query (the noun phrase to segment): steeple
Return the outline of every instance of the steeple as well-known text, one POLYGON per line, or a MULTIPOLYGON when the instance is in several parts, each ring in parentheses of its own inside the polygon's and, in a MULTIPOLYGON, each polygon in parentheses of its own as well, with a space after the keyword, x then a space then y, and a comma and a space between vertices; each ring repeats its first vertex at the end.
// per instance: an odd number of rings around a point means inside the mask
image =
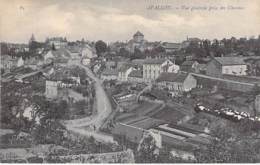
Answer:
POLYGON ((34 40, 35 42, 35 38, 33 33, 29 41, 29 44, 33 42, 34 40))

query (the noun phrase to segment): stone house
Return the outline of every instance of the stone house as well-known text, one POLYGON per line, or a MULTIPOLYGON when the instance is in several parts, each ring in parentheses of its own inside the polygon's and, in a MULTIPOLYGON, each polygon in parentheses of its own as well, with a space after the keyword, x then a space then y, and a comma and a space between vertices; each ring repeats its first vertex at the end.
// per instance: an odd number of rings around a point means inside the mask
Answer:
POLYGON ((197 81, 191 74, 182 72, 176 73, 169 73, 163 72, 165 73, 161 73, 157 80, 156 79, 157 85, 161 88, 166 88, 170 91, 183 92, 187 92, 196 87, 197 85, 197 81))
POLYGON ((220 77, 224 74, 235 75, 243 76, 247 75, 247 65, 244 61, 244 58, 238 57, 214 57, 207 65, 207 69, 206 74, 210 76, 219 77, 220 77))
POLYGON ((199 72, 199 63, 197 61, 193 61, 187 60, 189 61, 186 61, 182 64, 180 68, 181 68, 181 71, 190 72, 200 73, 199 72))
POLYGON ((135 68, 128 64, 129 65, 123 65, 123 66, 119 68, 118 75, 118 81, 128 81, 128 76, 134 69, 135 71, 135 68))
POLYGON ((102 72, 101 77, 102 80, 117 80, 118 76, 118 71, 113 69, 106 69, 106 70, 102 72))
POLYGON ((167 72, 169 66, 174 65, 172 64, 174 63, 167 59, 147 59, 143 64, 143 81, 146 82, 151 82, 157 79, 162 72, 167 72))

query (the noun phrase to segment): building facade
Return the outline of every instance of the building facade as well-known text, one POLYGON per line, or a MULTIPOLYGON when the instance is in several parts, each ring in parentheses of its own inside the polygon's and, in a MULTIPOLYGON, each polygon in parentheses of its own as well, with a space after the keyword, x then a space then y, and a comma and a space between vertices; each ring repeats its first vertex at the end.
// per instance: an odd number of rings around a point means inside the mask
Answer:
POLYGON ((55 49, 58 49, 63 48, 67 46, 67 40, 64 36, 64 38, 60 37, 55 37, 47 39, 47 41, 48 45, 52 47, 53 45, 55 49))
POLYGON ((162 88, 166 88, 170 91, 183 92, 187 92, 196 87, 197 85, 197 81, 191 74, 182 72, 178 72, 180 73, 163 73, 159 76, 157 80, 156 80, 159 87, 162 88))
POLYGON ((118 72, 118 81, 128 81, 128 76, 134 69, 135 71, 135 68, 131 66, 127 65, 125 65, 121 67, 120 68, 118 72))
POLYGON ((59 83, 56 81, 54 81, 46 80, 46 85, 45 94, 46 98, 50 99, 54 99, 58 97, 58 87, 59 83))
POLYGON ((148 59, 144 62, 143 67, 143 81, 146 82, 152 82, 157 79, 162 72, 167 72, 169 67, 174 63, 167 59, 148 59))
POLYGON ((117 70, 107 69, 101 74, 101 79, 104 80, 117 80, 118 76, 118 71, 117 70))
POLYGON ((219 77, 220 77, 224 74, 233 75, 243 76, 247 75, 247 65, 244 61, 243 58, 237 57, 217 57, 213 59, 207 64, 206 74, 210 76, 219 77))

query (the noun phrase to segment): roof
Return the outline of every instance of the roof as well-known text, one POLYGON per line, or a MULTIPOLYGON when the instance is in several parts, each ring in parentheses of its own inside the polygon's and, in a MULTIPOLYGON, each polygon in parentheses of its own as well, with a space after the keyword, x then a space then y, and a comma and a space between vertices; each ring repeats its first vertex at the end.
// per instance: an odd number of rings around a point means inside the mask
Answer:
POLYGON ((79 53, 81 49, 79 46, 71 46, 67 48, 69 49, 68 50, 72 53, 79 53))
POLYGON ((142 65, 146 60, 147 59, 135 59, 131 61, 133 64, 138 65, 142 65))
POLYGON ((128 64, 124 64, 126 65, 122 65, 119 69, 119 72, 124 72, 128 70, 128 69, 132 67, 132 65, 128 64))
POLYGON ((138 31, 133 35, 136 36, 145 36, 139 31, 138 31))
POLYGON ((107 69, 104 71, 103 71, 102 75, 118 75, 118 71, 117 70, 107 69))
POLYGON ((165 72, 161 73, 159 77, 158 77, 156 81, 159 82, 165 81, 170 82, 178 82, 183 83, 186 78, 188 75, 188 73, 178 72, 180 73, 172 73, 165 72))
POLYGON ((245 60, 244 62, 244 58, 238 57, 215 57, 214 59, 222 65, 246 65, 245 60))
POLYGON ((128 77, 132 77, 143 78, 143 74, 141 70, 133 70, 128 76, 128 77))
POLYGON ((146 59, 144 62, 144 64, 162 64, 168 59, 146 59))
POLYGON ((165 49, 177 49, 181 48, 181 44, 179 43, 164 43, 163 46, 165 49))
POLYGON ((48 41, 66 41, 66 39, 61 37, 51 37, 53 38, 49 38, 48 41))
POLYGON ((68 51, 66 49, 63 48, 53 51, 52 52, 55 57, 70 57, 70 55, 68 51))
POLYGON ((9 61, 18 61, 19 58, 12 58, 11 56, 7 55, 3 55, 1 56, 1 60, 2 62, 9 61))
POLYGON ((181 65, 184 66, 191 66, 197 61, 186 61, 181 65))

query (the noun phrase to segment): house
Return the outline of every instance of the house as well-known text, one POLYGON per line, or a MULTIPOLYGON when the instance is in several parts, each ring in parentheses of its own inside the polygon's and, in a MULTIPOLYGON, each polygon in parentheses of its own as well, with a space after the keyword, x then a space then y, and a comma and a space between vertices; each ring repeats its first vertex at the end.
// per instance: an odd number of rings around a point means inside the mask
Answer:
POLYGON ((179 72, 180 68, 180 66, 175 64, 171 64, 173 65, 167 66, 167 65, 163 67, 165 68, 166 72, 177 73, 179 72))
POLYGON ((47 63, 51 61, 47 59, 51 59, 54 58, 53 50, 52 52, 51 50, 47 52, 44 56, 44 61, 47 63))
POLYGON ((44 64, 43 58, 39 57, 32 57, 24 61, 24 65, 31 68, 35 70, 44 64))
POLYGON ((20 67, 24 65, 24 61, 22 57, 19 57, 16 62, 16 67, 20 67))
POLYGON ((128 64, 126 65, 122 65, 124 66, 120 67, 118 73, 119 71, 118 76, 118 81, 128 81, 128 76, 134 69, 135 71, 135 68, 128 64))
POLYGON ((143 82, 143 71, 141 70, 133 70, 128 76, 128 81, 131 82, 136 82, 140 83, 143 82))
POLYGON ((166 53, 171 53, 177 51, 181 49, 181 44, 179 43, 170 43, 166 42, 162 44, 163 48, 165 49, 166 53))
POLYGON ((71 57, 73 58, 71 59, 79 59, 81 54, 81 50, 80 46, 74 45, 76 46, 69 46, 68 48, 68 52, 69 52, 71 57))
POLYGON ((115 69, 117 64, 116 61, 112 60, 110 61, 106 61, 106 65, 105 63, 106 67, 106 68, 111 69, 115 69))
POLYGON ((66 65, 71 57, 71 56, 67 49, 62 48, 58 50, 53 51, 55 50, 51 50, 47 52, 44 56, 44 62, 48 64, 52 62, 66 65))
POLYGON ((67 45, 67 40, 64 36, 64 38, 60 37, 55 37, 51 38, 48 38, 46 41, 48 45, 52 47, 53 45, 55 49, 65 48, 67 45))
POLYGON ((12 58, 11 56, 7 55, 2 55, 1 58, 1 69, 4 69, 5 71, 9 71, 15 68, 20 67, 24 65, 24 61, 22 57, 16 58, 12 58))
POLYGON ((87 58, 83 58, 82 60, 82 64, 85 65, 89 65, 91 63, 91 59, 86 57, 87 58))
POLYGON ((161 72, 167 72, 167 66, 171 66, 174 63, 167 59, 147 59, 143 64, 143 76, 144 82, 151 82, 158 78, 161 72))
POLYGON ((181 66, 180 68, 182 70, 180 71, 191 72, 199 73, 199 63, 196 61, 184 61, 184 62, 181 66))
POLYGON ((245 63, 244 58, 240 57, 214 57, 207 65, 207 69, 206 74, 210 76, 219 77, 223 76, 222 75, 222 74, 239 75, 246 75, 247 68, 247 64, 245 63))
POLYGON ((102 71, 101 78, 103 80, 117 80, 118 76, 118 71, 114 69, 106 69, 103 73, 102 71))
POLYGON ((191 74, 182 72, 176 73, 170 73, 164 72, 163 74, 162 72, 156 81, 159 87, 162 88, 166 88, 170 90, 170 91, 183 92, 187 92, 191 90, 191 89, 196 87, 197 85, 197 81, 191 74))
POLYGON ((88 44, 84 45, 81 49, 81 54, 82 58, 91 58, 89 59, 97 57, 95 50, 96 49, 94 49, 90 46, 88 44))
POLYGON ((46 98, 51 99, 57 98, 58 94, 58 82, 56 81, 46 80, 45 89, 45 94, 46 98))

